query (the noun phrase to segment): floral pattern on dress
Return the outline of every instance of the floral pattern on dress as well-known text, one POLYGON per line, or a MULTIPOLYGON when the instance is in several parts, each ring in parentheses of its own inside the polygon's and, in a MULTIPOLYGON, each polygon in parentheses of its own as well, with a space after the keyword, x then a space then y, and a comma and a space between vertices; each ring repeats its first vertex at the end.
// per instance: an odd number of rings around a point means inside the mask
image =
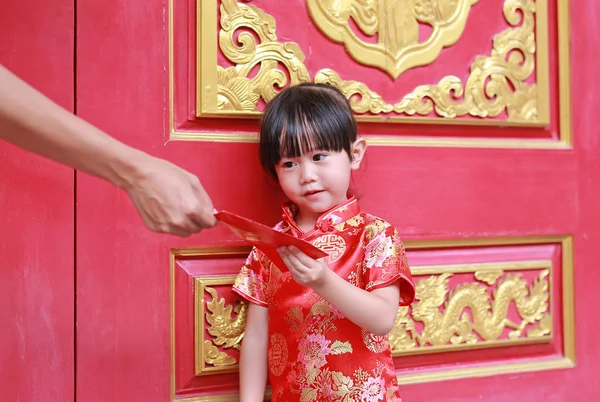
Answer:
MULTIPOLYGON (((371 334, 344 317, 337 309, 309 288, 295 282, 288 271, 282 272, 258 250, 254 249, 235 281, 233 290, 249 301, 268 307, 269 327, 269 378, 272 388, 272 402, 303 401, 338 401, 351 402, 374 401, 401 401, 388 337, 371 334)), ((311 242, 327 233, 341 237, 348 245, 340 259, 328 264, 331 269, 351 284, 367 291, 399 283, 402 305, 409 305, 414 297, 414 289, 403 246, 394 227, 382 219, 361 212, 355 198, 320 216, 313 231, 303 233, 292 220, 297 209, 292 205, 284 207, 284 219, 275 228, 311 242), (325 220, 330 224, 321 225, 325 220)))

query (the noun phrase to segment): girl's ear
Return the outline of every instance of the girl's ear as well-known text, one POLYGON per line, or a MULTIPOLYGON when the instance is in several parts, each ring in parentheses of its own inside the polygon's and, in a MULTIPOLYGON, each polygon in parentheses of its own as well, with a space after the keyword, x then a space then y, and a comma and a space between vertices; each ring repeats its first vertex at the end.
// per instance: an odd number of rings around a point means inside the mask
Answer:
POLYGON ((360 166, 360 164, 365 154, 367 147, 367 143, 363 138, 359 137, 355 141, 352 145, 351 152, 351 166, 352 170, 357 170, 360 166))

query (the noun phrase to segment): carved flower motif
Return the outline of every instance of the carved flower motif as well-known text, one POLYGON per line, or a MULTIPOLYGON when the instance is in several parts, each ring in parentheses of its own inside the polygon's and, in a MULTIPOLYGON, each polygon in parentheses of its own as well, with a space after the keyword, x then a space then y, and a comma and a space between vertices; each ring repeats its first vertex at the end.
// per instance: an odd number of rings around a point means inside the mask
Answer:
POLYGON ((249 78, 239 76, 235 67, 230 67, 226 69, 218 66, 217 71, 218 92, 217 97, 217 105, 219 110, 240 111, 257 111, 256 105, 259 99, 259 95, 252 90, 249 78))

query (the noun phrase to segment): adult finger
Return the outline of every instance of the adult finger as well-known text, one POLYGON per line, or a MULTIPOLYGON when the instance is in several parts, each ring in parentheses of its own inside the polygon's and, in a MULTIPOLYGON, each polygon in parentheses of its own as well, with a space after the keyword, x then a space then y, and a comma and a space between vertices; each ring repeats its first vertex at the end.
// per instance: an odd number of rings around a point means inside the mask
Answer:
POLYGON ((181 227, 172 225, 168 225, 170 226, 162 226, 157 230, 155 231, 174 235, 181 237, 188 237, 190 236, 192 232, 181 227))
POLYGON ((214 214, 214 207, 212 201, 200 182, 196 177, 193 183, 193 187, 197 202, 197 206, 191 213, 190 217, 203 228, 211 228, 217 224, 217 220, 214 214))

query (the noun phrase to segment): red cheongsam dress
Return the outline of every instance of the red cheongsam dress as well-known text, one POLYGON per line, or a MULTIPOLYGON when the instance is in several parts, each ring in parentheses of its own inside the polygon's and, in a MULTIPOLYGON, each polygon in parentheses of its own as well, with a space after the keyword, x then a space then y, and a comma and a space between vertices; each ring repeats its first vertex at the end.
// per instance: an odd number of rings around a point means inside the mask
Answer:
MULTIPOLYGON (((310 288, 296 283, 287 268, 275 266, 260 250, 254 248, 236 279, 233 290, 250 302, 268 308, 269 331, 268 352, 269 380, 272 387, 272 401, 277 402, 302 401, 401 401, 388 338, 369 333, 346 318, 328 302, 320 297, 310 288)), ((400 289, 400 305, 409 305, 414 299, 414 288, 403 245, 394 227, 380 218, 360 212, 357 200, 353 197, 320 216, 314 229, 304 234, 294 223, 295 205, 285 205, 283 219, 275 228, 310 242, 328 253, 327 265, 340 276, 359 288, 370 291, 398 282, 400 289)))

